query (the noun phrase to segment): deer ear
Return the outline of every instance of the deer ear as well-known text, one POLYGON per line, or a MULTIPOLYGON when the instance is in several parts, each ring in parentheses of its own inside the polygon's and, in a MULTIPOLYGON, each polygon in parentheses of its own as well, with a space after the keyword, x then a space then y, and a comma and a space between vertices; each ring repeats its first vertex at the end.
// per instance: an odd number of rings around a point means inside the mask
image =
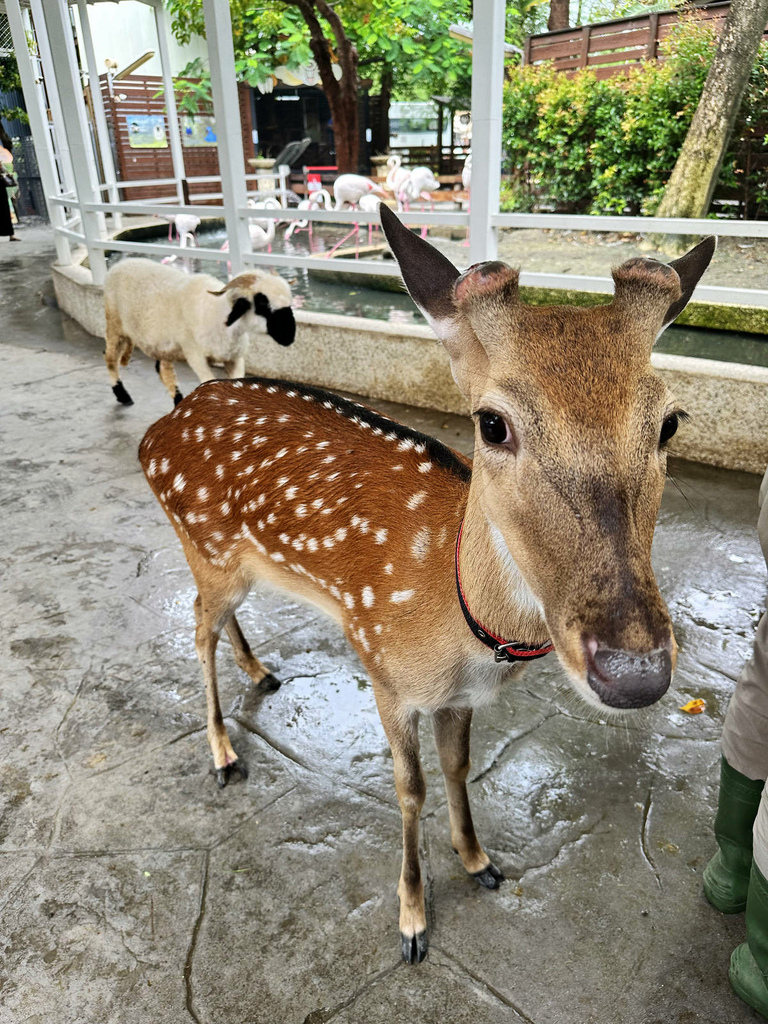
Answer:
POLYGON ((457 312, 453 299, 453 287, 460 273, 447 258, 431 245, 404 226, 392 211, 383 203, 379 206, 381 223, 387 240, 398 263, 408 292, 442 342, 454 333, 457 312))
POLYGON ((671 303, 664 317, 664 328, 674 321, 688 303, 696 286, 710 263, 716 249, 716 236, 708 236, 683 256, 671 262, 669 266, 674 269, 680 280, 681 294, 680 298, 671 303))

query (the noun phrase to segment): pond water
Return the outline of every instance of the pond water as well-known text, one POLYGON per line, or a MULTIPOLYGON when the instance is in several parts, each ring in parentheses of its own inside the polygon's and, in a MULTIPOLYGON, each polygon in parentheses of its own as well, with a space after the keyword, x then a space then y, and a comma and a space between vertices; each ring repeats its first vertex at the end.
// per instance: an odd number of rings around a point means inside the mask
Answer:
MULTIPOLYGON (((345 283, 334 283, 318 279, 305 269, 280 269, 281 276, 291 281, 295 308, 408 324, 426 324, 425 320, 406 293, 389 292, 345 283)), ((655 348, 661 352, 768 367, 768 336, 674 325, 665 331, 655 348)), ((283 238, 284 226, 278 228, 272 251, 277 254, 302 256, 321 255, 343 240, 351 228, 346 225, 323 224, 314 226, 311 242, 307 230, 296 232, 288 241, 283 238)), ((187 249, 176 264, 192 271, 205 271, 224 280, 228 279, 226 263, 217 264, 193 259, 193 250, 187 249)), ((226 238, 224 227, 198 231, 199 245, 209 248, 220 248, 226 238)), ((368 230, 364 226, 359 233, 359 245, 368 245, 368 230)), ((373 233, 373 244, 381 243, 383 236, 379 230, 373 233)), ((122 257, 117 253, 108 253, 109 264, 122 257)), ((162 227, 157 242, 166 241, 162 227)), ((442 239, 430 239, 440 248, 442 239)), ((355 245, 353 237, 343 247, 355 245)))

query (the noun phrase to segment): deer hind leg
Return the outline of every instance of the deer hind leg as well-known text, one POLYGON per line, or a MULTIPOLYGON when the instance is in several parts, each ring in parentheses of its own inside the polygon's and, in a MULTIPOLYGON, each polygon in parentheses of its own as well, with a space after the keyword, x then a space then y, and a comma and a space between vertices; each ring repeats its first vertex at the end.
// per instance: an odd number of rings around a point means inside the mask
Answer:
POLYGON ((169 360, 160 359, 155 362, 156 370, 162 382, 171 395, 175 406, 182 400, 183 396, 179 389, 175 369, 174 363, 169 360))
POLYGON ((400 903, 400 919, 401 947, 403 960, 408 964, 419 963, 424 959, 428 947, 424 893, 419 860, 419 820, 425 797, 426 787, 419 759, 418 714, 414 712, 406 718, 390 712, 379 703, 379 711, 393 756, 395 784, 402 817, 403 839, 403 859, 398 888, 400 903))
POLYGON ((470 764, 470 729, 472 714, 471 709, 454 710, 446 708, 434 713, 434 734, 447 794, 453 847, 459 855, 466 870, 482 885, 495 890, 504 879, 502 872, 493 864, 480 845, 474 829, 466 785, 470 764))
POLYGON ((133 347, 132 341, 122 333, 122 327, 119 317, 114 311, 106 310, 106 341, 104 354, 106 365, 112 381, 112 390, 118 402, 127 406, 132 405, 133 401, 120 379, 119 364, 125 366, 130 358, 133 347))
POLYGON ((247 778, 247 770, 233 749, 224 723, 219 697, 215 659, 221 628, 226 625, 239 601, 233 600, 224 588, 201 587, 195 601, 195 612, 197 623, 195 640, 197 653, 205 680, 207 708, 207 737, 213 756, 218 785, 221 789, 227 784, 230 773, 235 769, 243 778, 247 778))
POLYGON ((253 653, 233 612, 226 624, 226 628, 233 650, 236 662, 241 669, 247 673, 260 690, 267 692, 274 691, 280 687, 281 683, 270 671, 253 653))

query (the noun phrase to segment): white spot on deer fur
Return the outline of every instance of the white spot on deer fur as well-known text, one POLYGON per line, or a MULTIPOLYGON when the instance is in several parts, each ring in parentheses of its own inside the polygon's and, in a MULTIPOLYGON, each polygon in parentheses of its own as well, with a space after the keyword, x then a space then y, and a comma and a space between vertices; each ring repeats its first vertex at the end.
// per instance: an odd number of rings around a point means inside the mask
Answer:
POLYGON ((270 386, 266 388, 267 393, 273 394, 277 392, 277 388, 273 386, 270 386))
POLYGON ((257 523, 257 528, 261 531, 263 531, 265 527, 265 523, 264 520, 259 520, 257 523))
POLYGON ((268 417, 266 416, 262 416, 255 420, 255 424, 258 425, 262 425, 267 421, 268 417))
POLYGON ((439 531, 437 543, 439 547, 444 546, 447 538, 447 530, 444 525, 439 531))
POLYGON ((296 506, 295 512, 296 516, 301 518, 307 516, 307 508, 305 504, 300 504, 296 506))
POLYGON ((315 552, 318 548, 318 541, 314 538, 308 538, 307 542, 306 542, 308 550, 311 552, 315 552))
POLYGON ((177 473, 174 479, 173 483, 174 489, 178 492, 182 492, 186 485, 186 481, 184 477, 181 473, 177 473))
POLYGON ((233 432, 232 437, 232 441, 236 442, 240 440, 241 440, 244 435, 242 431, 236 431, 238 432, 233 432))
POLYGON ((414 445, 414 451, 419 454, 423 454, 426 449, 426 445, 422 443, 414 445))
POLYGON ((280 552, 273 552, 269 557, 276 562, 284 562, 286 557, 280 552))
POLYGON ((370 586, 365 586, 362 591, 362 602, 365 608, 370 608, 374 604, 375 598, 374 592, 370 586))
POLYGON ((397 445, 397 449, 402 451, 406 451, 414 448, 414 443, 410 438, 405 438, 397 445))
POLYGON ((288 452, 288 448, 281 448, 275 455, 275 459, 283 458, 288 452))
POLYGON ((264 504, 266 500, 266 496, 265 493, 261 493, 257 501, 257 505, 260 506, 264 504))
POLYGON ((427 473, 431 470, 432 466, 432 462, 426 461, 419 464, 418 469, 419 473, 427 473))
POLYGON ((341 593, 337 586, 331 585, 329 588, 329 593, 338 600, 341 600, 341 593))
POLYGON ((304 436, 304 437, 308 438, 316 436, 314 430, 308 430, 304 436))
POLYGON ((266 554, 266 548, 251 532, 247 524, 244 522, 241 526, 241 536, 251 542, 261 554, 266 554))
POLYGON ((326 480, 330 482, 331 481, 335 480, 340 474, 339 472, 334 472, 336 473, 331 474, 326 477, 326 480))
POLYGON ((297 495, 298 489, 296 486, 292 486, 286 489, 285 494, 286 499, 291 500, 297 495))
POLYGON ((265 436, 261 435, 255 435, 253 438, 252 443, 251 441, 252 446, 257 446, 263 443, 269 439, 265 436))
POLYGON ((241 475, 245 475, 246 476, 250 475, 254 470, 255 466, 252 464, 248 466, 243 470, 241 475))
POLYGON ((288 397, 291 398, 296 397, 296 392, 292 390, 285 392, 287 398, 288 397))
POLYGON ((277 422, 282 423, 284 423, 290 420, 290 416, 287 414, 283 414, 277 418, 277 422))
POLYGON ((153 457, 150 461, 147 471, 148 476, 152 477, 156 474, 157 468, 156 460, 153 457))
POLYGON ((292 542, 292 546, 295 550, 300 551, 304 550, 304 545, 303 541, 296 537, 292 542))
POLYGON ((334 455, 328 455, 322 460, 324 464, 329 464, 336 460, 336 456, 334 455))
POLYGON ((343 595, 343 600, 344 604, 347 608, 351 610, 355 605, 355 600, 351 593, 345 592, 343 595))
POLYGON ((423 503, 427 495, 426 491, 420 491, 411 496, 406 503, 406 507, 411 510, 413 510, 423 503))
POLYGON ((334 536, 335 536, 336 541, 341 542, 345 540, 347 535, 347 531, 344 527, 337 529, 334 536))
POLYGON ((208 448, 204 451, 203 456, 205 460, 207 460, 211 458, 213 453, 212 454, 212 449, 208 448))
POLYGON ((243 382, 238 380, 232 384, 233 388, 242 388, 243 386, 243 382))
POLYGON ((241 451, 237 450, 231 453, 231 461, 235 461, 239 460, 242 454, 241 451))
POLYGON ((380 545, 386 542, 388 534, 387 529, 380 529, 376 530, 374 535, 376 544, 380 545))
POLYGON ((314 509, 318 509, 322 507, 324 503, 323 499, 320 498, 313 500, 311 504, 314 509))
POLYGON ((241 424, 246 423, 249 417, 248 414, 243 414, 237 418, 234 422, 237 424, 241 424))
POLYGON ((333 407, 331 402, 330 401, 326 401, 322 403, 324 408, 329 409, 333 407))
POLYGON ((317 479, 320 475, 318 472, 314 472, 314 473, 308 475, 308 480, 313 481, 317 479))
POLYGON ((192 410, 191 409, 187 409, 184 413, 184 418, 187 418, 192 415, 191 414, 192 410))
POLYGON ((333 508, 328 507, 330 508, 325 508, 320 511, 321 516, 322 515, 328 515, 330 514, 334 511, 333 508))
POLYGON ((300 446, 296 449, 297 454, 298 453, 303 453, 307 451, 307 446, 304 445, 300 446))
POLYGON ((326 448, 330 445, 329 441, 325 440, 317 443, 316 446, 317 449, 322 449, 326 448))
POLYGON ((396 591, 391 594, 390 601, 393 603, 404 603, 411 599, 415 595, 415 590, 409 588, 408 590, 396 591))
POLYGON ((219 464, 216 468, 216 473, 217 477, 222 478, 224 474, 224 469, 223 465, 219 464))
POLYGON ((195 428, 195 435, 198 441, 201 442, 203 440, 205 429, 202 425, 195 428))
POLYGON ((388 564, 384 566, 384 572, 385 574, 392 575, 394 571, 394 568, 392 563, 388 563, 388 564))
POLYGON ((272 512, 271 512, 267 515, 266 520, 266 522, 270 524, 274 524, 276 520, 276 515, 272 512))
POLYGON ((374 631, 377 635, 381 635, 383 629, 382 624, 377 624, 373 626, 374 631))
POLYGON ((414 558, 419 561, 423 561, 427 556, 431 541, 431 529, 425 526, 418 530, 413 539, 411 547, 411 552, 414 558))
POLYGON ((384 440, 391 441, 397 439, 397 435, 398 436, 396 432, 390 432, 384 436, 384 440))
POLYGON ((304 401, 312 401, 314 400, 312 395, 306 394, 302 396, 302 397, 304 401))
POLYGON ((202 501, 208 498, 208 489, 205 487, 200 487, 197 492, 197 498, 202 501))
POLYGON ((397 464, 392 467, 393 472, 394 471, 402 471, 403 469, 403 465, 401 464, 397 464))
POLYGON ((186 513, 185 519, 187 523, 193 524, 197 521, 197 517, 194 512, 186 513))
POLYGON ((361 627, 358 631, 358 639, 361 644, 366 652, 370 652, 371 648, 370 644, 366 637, 365 629, 361 627))
POLYGON ((326 536, 322 542, 324 547, 331 549, 335 546, 335 542, 331 536, 326 536))
POLYGON ((219 426, 214 429, 213 434, 214 438, 216 439, 220 438, 224 431, 224 427, 219 426))
POLYGON ((170 463, 168 459, 164 458, 161 462, 160 467, 160 472, 164 474, 167 473, 170 467, 170 463))
POLYGON ((221 511, 223 515, 228 516, 231 510, 229 502, 224 502, 221 506, 221 511))
POLYGON ((254 390, 258 390, 260 386, 258 383, 253 383, 249 386, 254 390))
POLYGON ((286 475, 279 478, 278 477, 277 484, 279 486, 283 486, 288 483, 288 482, 290 478, 286 475))

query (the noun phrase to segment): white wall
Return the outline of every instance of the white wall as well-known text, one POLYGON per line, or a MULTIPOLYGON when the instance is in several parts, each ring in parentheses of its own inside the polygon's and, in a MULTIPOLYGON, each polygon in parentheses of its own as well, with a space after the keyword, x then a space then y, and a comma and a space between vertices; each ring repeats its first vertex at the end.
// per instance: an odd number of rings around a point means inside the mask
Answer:
MULTIPOLYGON (((100 73, 106 71, 104 61, 108 58, 117 62, 119 70, 126 66, 147 50, 154 50, 156 55, 137 70, 136 74, 161 75, 161 70, 153 10, 149 5, 131 0, 122 0, 118 3, 102 2, 89 4, 88 11, 97 63, 100 73)), ((206 41, 196 35, 186 47, 180 46, 172 36, 169 42, 172 75, 176 75, 195 57, 207 58, 206 41)), ((79 11, 73 6, 74 15, 79 29, 79 11)))

